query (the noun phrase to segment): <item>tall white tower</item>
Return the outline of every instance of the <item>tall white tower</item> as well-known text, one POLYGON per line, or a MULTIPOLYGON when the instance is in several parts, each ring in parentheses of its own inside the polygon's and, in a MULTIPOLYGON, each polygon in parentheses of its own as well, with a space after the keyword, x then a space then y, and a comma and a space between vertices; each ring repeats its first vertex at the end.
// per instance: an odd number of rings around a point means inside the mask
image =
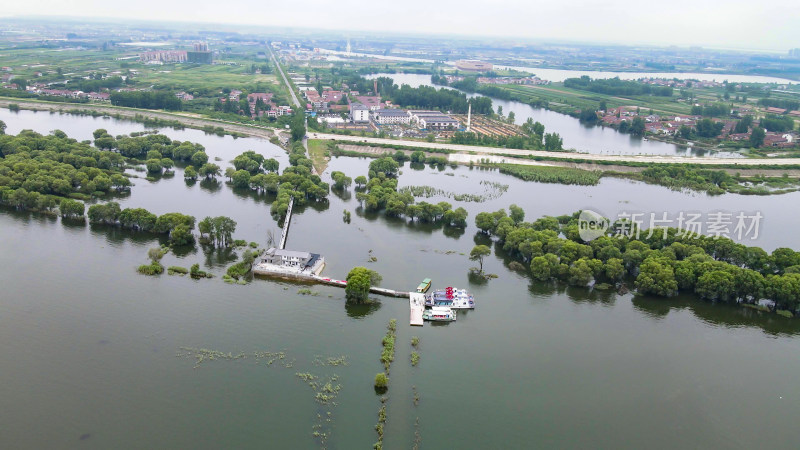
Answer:
POLYGON ((467 123, 466 132, 470 132, 471 113, 471 102, 468 106, 468 114, 467 123))
POLYGON ((348 38, 347 43, 346 50, 347 56, 351 56, 351 49, 352 51, 351 45, 350 38, 348 38))

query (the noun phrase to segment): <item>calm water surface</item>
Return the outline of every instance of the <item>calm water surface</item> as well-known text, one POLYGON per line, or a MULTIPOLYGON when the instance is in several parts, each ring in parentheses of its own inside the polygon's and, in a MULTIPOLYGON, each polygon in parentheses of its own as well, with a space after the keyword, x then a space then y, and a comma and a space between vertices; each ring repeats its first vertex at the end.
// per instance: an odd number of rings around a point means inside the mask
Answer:
MULTIPOLYGON (((520 204, 531 218, 592 206, 610 215, 622 209, 761 210, 765 217, 758 246, 800 248, 796 216, 784 206, 799 199, 796 193, 780 197, 704 196, 619 180, 604 180, 595 188, 528 183, 494 172, 458 168, 414 170, 405 166, 400 185, 425 184, 452 191, 482 193, 481 179, 510 185, 506 194, 485 204, 450 202, 470 210, 470 226, 461 234, 362 213, 352 193, 332 193, 327 205, 300 209, 293 220, 288 248, 321 252, 329 262, 324 274, 343 278, 354 265, 367 265, 383 274, 385 287, 410 290, 424 277, 433 277, 435 287, 462 285, 474 291, 479 307, 444 326, 407 327, 407 301, 382 297, 374 307, 346 307, 342 289, 312 285, 319 296, 298 296, 299 285, 258 279, 246 286, 224 284, 219 277, 235 257, 231 252, 207 252, 199 248, 165 256, 164 265, 199 263, 219 276, 197 282, 180 276, 141 277, 135 270, 157 238, 106 227, 70 223, 40 215, 0 210, 0 364, 1 443, 4 448, 315 448, 312 427, 323 410, 314 402, 312 390, 294 373, 337 374, 342 387, 331 417, 329 449, 371 448, 379 403, 371 381, 380 370, 380 339, 390 318, 398 318, 397 354, 391 372, 385 448, 410 448, 418 417, 422 448, 710 448, 796 448, 795 422, 800 412, 800 390, 792 374, 800 372, 800 325, 794 320, 680 298, 667 301, 536 283, 508 269, 501 250, 487 259, 487 270, 500 276, 486 284, 470 284, 467 273, 472 264, 465 255, 481 239, 472 224, 475 213, 520 204), (175 356, 184 345, 228 352, 285 351, 292 368, 251 359, 205 362, 195 369, 193 359, 175 356), (315 356, 347 355, 350 364, 334 367, 314 365, 315 356), (410 336, 420 336, 421 364, 410 367, 410 336), (341 222, 343 209, 353 210, 352 224, 341 222), (412 385, 420 394, 419 406, 412 405, 412 385), (371 249, 378 262, 366 263, 371 249)), ((178 168, 176 176, 151 183, 139 178, 122 207, 144 207, 158 213, 178 211, 198 216, 227 214, 238 222, 236 237, 264 244, 268 230, 279 231, 269 214, 269 197, 234 191, 227 185, 186 185, 178 168)), ((25 127, 44 132, 58 128, 81 140, 101 126, 114 135, 143 129, 142 125, 108 119, 0 111, 12 134, 25 127)), ((162 130, 172 138, 200 142, 221 166, 249 148, 287 164, 284 152, 266 141, 204 135, 199 130, 162 130)), ((337 158, 326 171, 341 170, 354 177, 366 173, 368 159, 337 158)))

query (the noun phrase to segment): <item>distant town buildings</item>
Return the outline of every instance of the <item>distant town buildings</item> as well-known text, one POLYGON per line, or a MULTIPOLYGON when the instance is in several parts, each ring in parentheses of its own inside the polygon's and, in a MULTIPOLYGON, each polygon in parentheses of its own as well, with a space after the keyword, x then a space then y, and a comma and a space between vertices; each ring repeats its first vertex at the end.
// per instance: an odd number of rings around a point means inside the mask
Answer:
POLYGON ((211 64, 213 60, 212 52, 210 52, 206 43, 195 43, 192 50, 188 51, 182 50, 160 50, 144 52, 139 55, 140 62, 155 64, 172 63, 181 63, 188 62, 202 64, 211 64))
POLYGON ((193 50, 187 52, 187 61, 191 63, 202 64, 210 64, 213 62, 213 58, 212 53, 209 49, 207 43, 200 42, 193 44, 193 50))
POLYGON ((154 51, 144 52, 139 55, 140 61, 147 63, 157 62, 164 63, 172 63, 187 62, 187 52, 178 50, 164 50, 162 51, 154 51))
POLYGON ((480 72, 491 71, 493 68, 493 64, 476 60, 460 60, 456 62, 456 66, 459 70, 480 72))

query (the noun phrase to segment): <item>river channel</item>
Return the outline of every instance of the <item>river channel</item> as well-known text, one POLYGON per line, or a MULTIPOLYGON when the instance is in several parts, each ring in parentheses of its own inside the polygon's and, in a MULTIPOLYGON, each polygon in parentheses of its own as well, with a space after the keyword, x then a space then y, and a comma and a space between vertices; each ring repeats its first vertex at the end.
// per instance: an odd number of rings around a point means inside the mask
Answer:
MULTIPOLYGON (((318 448, 314 425, 329 434, 327 449, 371 449, 380 401, 372 387, 387 321, 398 318, 397 351, 391 371, 384 448, 410 448, 418 431, 420 448, 796 448, 796 419, 800 414, 800 390, 793 374, 800 373, 800 324, 796 320, 698 301, 687 296, 666 300, 537 283, 508 269, 502 251, 491 254, 484 266, 499 277, 484 284, 471 284, 466 273, 474 263, 465 256, 482 237, 475 235, 474 214, 520 204, 530 219, 591 208, 612 216, 621 211, 760 211, 764 217, 759 238, 748 245, 800 248, 798 216, 785 206, 800 200, 800 193, 769 197, 684 193, 624 180, 606 179, 591 187, 528 183, 494 171, 457 167, 412 169, 405 164, 399 185, 430 185, 446 191, 482 194, 488 181, 508 186, 506 193, 484 203, 457 202, 442 195, 421 201, 449 201, 468 210, 470 225, 462 234, 362 212, 353 192, 331 192, 328 204, 296 209, 286 248, 322 253, 328 264, 323 274, 343 278, 351 267, 362 264, 383 274, 385 288, 412 290, 422 278, 432 277, 435 289, 454 284, 472 290, 478 306, 445 326, 408 327, 408 300, 382 297, 372 306, 346 306, 342 289, 257 279, 245 286, 224 284, 219 277, 241 252, 186 249, 165 256, 165 266, 199 263, 218 277, 196 281, 178 276, 145 277, 135 272, 158 237, 0 208, 0 394, 3 398, 1 443, 3 448, 318 448), (329 422, 312 389, 294 373, 307 373, 324 378, 336 374, 341 385, 329 422), (226 353, 285 352, 285 359, 271 364, 264 358, 206 360, 197 366, 180 348, 205 348, 226 353), (421 361, 416 368, 409 363, 411 336, 419 336, 421 361), (344 355, 347 365, 322 365, 319 360, 344 355), (341 221, 344 209, 354 212, 350 225, 341 221), (303 286, 320 295, 298 295, 303 286), (415 407, 412 386, 420 396, 415 407)), ((177 211, 201 217, 227 214, 239 223, 234 237, 265 244, 268 232, 280 230, 269 214, 270 196, 235 190, 225 183, 185 183, 180 167, 174 176, 151 182, 136 178, 130 195, 117 199, 123 207, 144 207, 156 213, 177 211)), ((44 134, 56 128, 79 140, 90 139, 92 130, 105 127, 113 136, 145 129, 141 124, 112 119, 1 110, 9 135, 28 128, 44 134)), ((201 143, 224 169, 237 154, 250 149, 288 165, 285 151, 267 141, 207 135, 201 131, 162 129, 170 138, 201 143)), ((338 169, 353 177, 366 173, 369 159, 334 158, 323 177, 338 169)))

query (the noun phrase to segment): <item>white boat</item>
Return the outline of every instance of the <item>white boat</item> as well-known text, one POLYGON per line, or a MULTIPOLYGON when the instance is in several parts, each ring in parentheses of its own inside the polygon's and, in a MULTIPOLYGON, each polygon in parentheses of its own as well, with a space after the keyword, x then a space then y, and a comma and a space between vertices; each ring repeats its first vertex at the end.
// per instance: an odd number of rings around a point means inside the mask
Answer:
POLYGON ((426 309, 423 313, 423 319, 430 321, 441 321, 445 322, 456 321, 456 312, 448 307, 434 307, 430 309, 426 309))
POLYGON ((430 307, 439 306, 448 307, 454 309, 475 309, 475 301, 473 295, 469 293, 466 289, 460 289, 449 287, 445 289, 436 290, 425 298, 425 305, 430 307))

